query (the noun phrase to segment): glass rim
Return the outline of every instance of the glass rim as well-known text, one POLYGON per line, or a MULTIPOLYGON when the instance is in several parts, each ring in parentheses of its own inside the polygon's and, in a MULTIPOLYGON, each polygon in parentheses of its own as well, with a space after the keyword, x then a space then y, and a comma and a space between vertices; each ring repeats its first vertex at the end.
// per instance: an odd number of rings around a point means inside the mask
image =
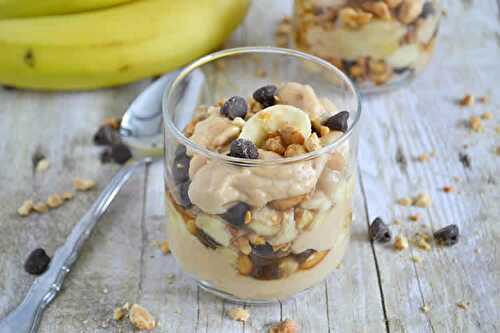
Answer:
POLYGON ((361 114, 361 96, 356 87, 346 74, 332 64, 318 57, 299 51, 290 49, 267 46, 260 47, 242 47, 227 49, 212 53, 202 57, 183 68, 168 88, 164 90, 162 101, 162 111, 164 118, 165 130, 169 130, 179 142, 194 152, 211 159, 220 160, 230 164, 242 166, 273 165, 285 164, 308 160, 316 158, 339 146, 350 137, 359 122, 361 114), (193 71, 198 68, 215 60, 243 54, 280 54, 290 56, 320 65, 333 72, 341 78, 348 85, 352 92, 357 103, 357 106, 351 126, 340 136, 320 149, 304 154, 292 157, 286 157, 278 159, 260 160, 262 159, 247 159, 229 156, 208 149, 190 140, 173 122, 173 116, 169 111, 168 102, 171 98, 173 93, 182 80, 193 71))

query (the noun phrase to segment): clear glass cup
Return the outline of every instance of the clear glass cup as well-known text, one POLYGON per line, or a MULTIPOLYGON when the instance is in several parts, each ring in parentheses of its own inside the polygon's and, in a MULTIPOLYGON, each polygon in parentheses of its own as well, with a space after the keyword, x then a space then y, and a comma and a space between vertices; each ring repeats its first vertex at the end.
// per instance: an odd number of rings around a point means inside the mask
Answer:
MULTIPOLYGON (((324 280, 341 261, 349 243, 352 218, 352 198, 356 175, 357 151, 361 105, 356 89, 346 75, 326 61, 298 51, 268 47, 247 47, 221 51, 204 57, 185 68, 164 95, 163 108, 165 131, 165 194, 168 220, 167 229, 170 248, 180 266, 206 290, 234 301, 258 303, 287 298, 324 280), (201 105, 221 107, 220 100, 234 95, 249 96, 259 87, 284 82, 297 82, 310 85, 317 95, 334 103, 338 108, 349 112, 348 129, 344 132, 332 132, 321 137, 325 143, 322 148, 299 156, 274 159, 245 159, 229 156, 221 151, 207 149, 185 135, 193 130, 191 121, 201 105)), ((210 135, 219 135, 215 128, 210 135)))
POLYGON ((438 0, 295 0, 294 20, 294 46, 298 49, 326 59, 349 75, 363 92, 378 92, 409 82, 424 69, 430 60, 434 50, 442 9, 438 0))

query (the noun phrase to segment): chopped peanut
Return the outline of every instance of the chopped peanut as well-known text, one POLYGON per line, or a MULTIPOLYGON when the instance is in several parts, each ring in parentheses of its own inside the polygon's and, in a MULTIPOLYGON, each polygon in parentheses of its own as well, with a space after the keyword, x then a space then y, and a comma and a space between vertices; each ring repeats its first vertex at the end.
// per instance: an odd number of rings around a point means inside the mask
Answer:
POLYGON ((237 307, 235 308, 229 309, 228 314, 231 319, 238 321, 246 322, 249 318, 250 317, 250 313, 245 309, 241 307, 237 307))
POLYGON ((290 157, 302 155, 306 153, 304 146, 297 144, 290 144, 285 151, 284 156, 286 157, 290 157))
POLYGON ((381 1, 373 2, 369 1, 371 2, 366 2, 362 4, 362 8, 380 18, 384 20, 388 20, 392 17, 391 16, 390 10, 387 4, 381 1))
POLYGON ((421 14, 423 7, 423 0, 403 0, 403 1, 400 8, 399 7, 398 17, 401 22, 405 24, 409 24, 417 19, 420 14, 421 14))
POLYGON ((475 132, 480 132, 482 129, 482 125, 481 118, 477 116, 471 116, 469 119, 469 128, 475 132))
POLYGON ((424 193, 420 194, 414 199, 414 205, 418 207, 425 208, 426 208, 430 207, 432 202, 431 198, 428 194, 424 193))
POLYGON ((170 253, 170 249, 169 244, 167 240, 163 241, 160 245, 160 249, 163 254, 166 255, 169 253, 170 253))
POLYGON ((96 182, 92 180, 79 178, 76 178, 73 183, 75 189, 79 191, 87 191, 92 189, 96 186, 96 182))
POLYGON ((274 136, 276 137, 271 137, 267 139, 262 147, 262 149, 274 152, 280 155, 284 154, 286 149, 285 148, 282 143, 282 140, 280 136, 274 136))
POLYGON ((316 133, 312 133, 306 140, 304 144, 304 146, 308 152, 310 152, 318 150, 322 147, 319 139, 316 133))
POLYGON ((290 319, 287 319, 269 329, 269 333, 297 333, 299 332, 299 328, 298 324, 294 321, 290 319))
POLYGON ((63 201, 63 200, 59 194, 55 193, 55 194, 50 195, 47 200, 47 203, 50 208, 56 208, 62 205, 63 201))
POLYGON ((475 99, 475 98, 473 95, 467 94, 459 101, 459 105, 464 107, 468 107, 474 105, 475 99))
POLYGON ((142 330, 151 330, 155 328, 156 324, 155 320, 148 310, 141 306, 137 304, 133 304, 130 309, 129 313, 129 317, 130 321, 137 329, 142 330))
POLYGON ((408 248, 408 242, 407 238, 403 235, 399 235, 395 237, 394 248, 399 251, 403 250, 407 248, 408 248))
POLYGON ((33 208, 36 212, 40 213, 44 213, 48 212, 48 207, 46 203, 42 202, 38 202, 34 204, 33 208))
POLYGON ((286 147, 292 144, 304 145, 305 139, 302 133, 297 129, 291 126, 285 126, 279 130, 279 133, 281 137, 283 143, 286 147))
POLYGON ((23 202, 23 203, 18 209, 17 211, 20 216, 27 216, 31 213, 34 208, 33 201, 31 200, 27 200, 23 202))

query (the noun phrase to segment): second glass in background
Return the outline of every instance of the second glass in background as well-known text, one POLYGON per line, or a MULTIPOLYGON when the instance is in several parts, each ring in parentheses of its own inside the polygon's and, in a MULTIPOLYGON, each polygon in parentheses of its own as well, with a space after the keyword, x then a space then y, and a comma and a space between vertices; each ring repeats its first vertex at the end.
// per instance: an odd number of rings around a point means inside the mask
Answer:
POLYGON ((429 62, 435 46, 441 13, 440 0, 295 0, 294 25, 294 43, 296 48, 323 58, 335 65, 352 78, 363 92, 376 92, 408 82, 421 72, 429 62))

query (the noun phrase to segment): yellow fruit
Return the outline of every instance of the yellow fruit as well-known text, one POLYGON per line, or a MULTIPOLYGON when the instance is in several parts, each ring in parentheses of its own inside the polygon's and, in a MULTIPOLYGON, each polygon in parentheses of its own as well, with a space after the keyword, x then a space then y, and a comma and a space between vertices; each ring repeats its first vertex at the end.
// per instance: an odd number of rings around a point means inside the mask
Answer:
POLYGON ((85 11, 108 7, 132 1, 133 0, 0 0, 0 18, 28 17, 54 15, 72 13, 85 11))
POLYGON ((105 9, 84 13, 23 19, 0 20, 0 83, 16 87, 49 90, 64 90, 89 89, 119 85, 175 69, 220 46, 241 21, 244 17, 250 0, 141 0, 105 9))

